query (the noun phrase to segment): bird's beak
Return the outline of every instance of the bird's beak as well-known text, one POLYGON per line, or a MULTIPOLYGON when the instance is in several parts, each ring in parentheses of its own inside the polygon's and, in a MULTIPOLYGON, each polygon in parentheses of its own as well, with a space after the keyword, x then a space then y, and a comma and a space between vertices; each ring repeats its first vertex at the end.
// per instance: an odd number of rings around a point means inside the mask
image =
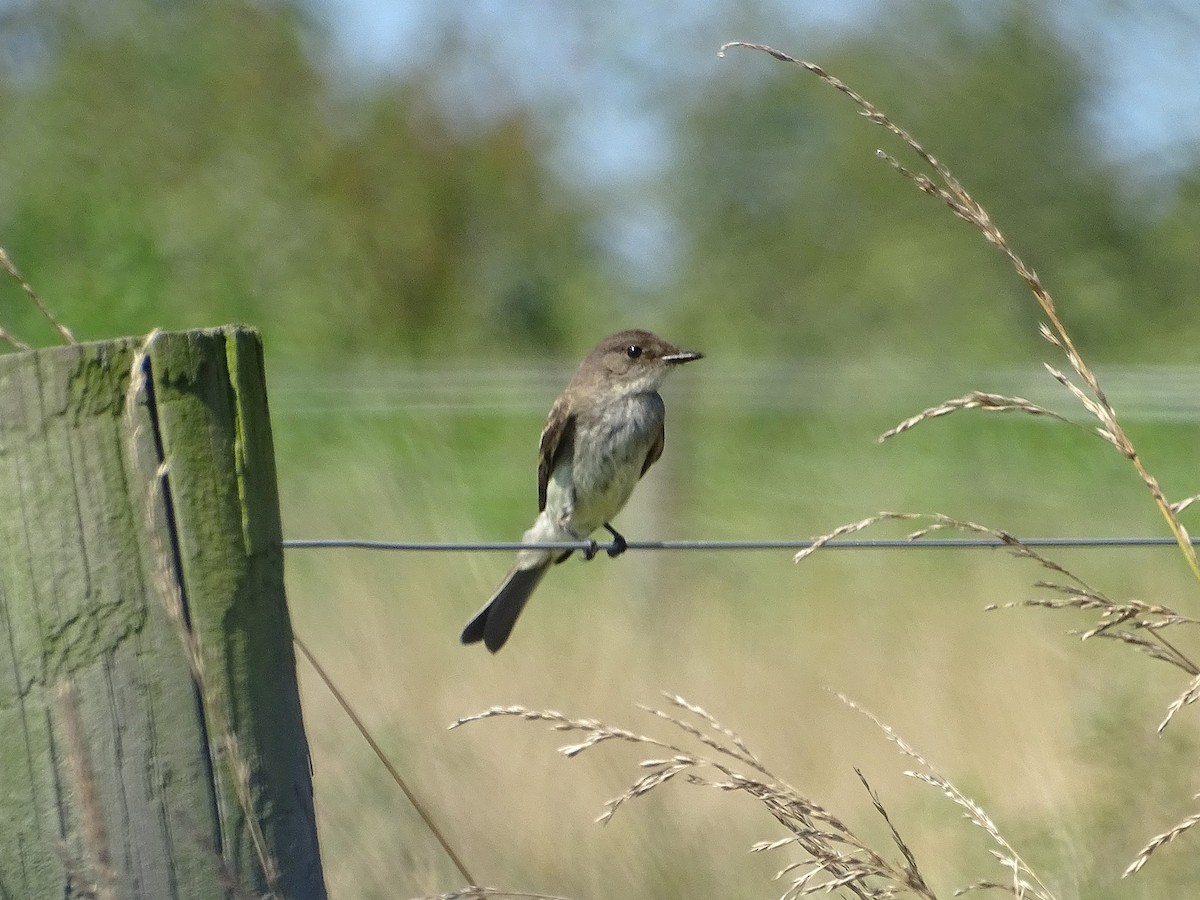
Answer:
POLYGON ((703 358, 703 354, 698 352, 690 351, 678 351, 678 352, 662 356, 662 361, 672 365, 685 363, 703 358))

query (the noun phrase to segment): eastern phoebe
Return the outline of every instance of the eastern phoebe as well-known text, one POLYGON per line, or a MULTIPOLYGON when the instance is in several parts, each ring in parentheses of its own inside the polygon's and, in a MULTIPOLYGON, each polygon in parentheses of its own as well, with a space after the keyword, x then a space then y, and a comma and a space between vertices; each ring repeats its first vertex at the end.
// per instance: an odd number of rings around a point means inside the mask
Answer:
MULTIPOLYGON (((615 557, 625 550, 625 540, 609 522, 623 508, 638 480, 662 454, 664 443, 664 403, 657 389, 673 366, 701 358, 701 353, 681 350, 646 330, 627 330, 603 339, 585 358, 564 391, 553 404, 540 439, 538 471, 539 515, 521 542, 532 545, 545 542, 588 541, 585 559, 594 557, 598 544, 589 535, 602 525, 613 537, 613 545, 607 552, 615 557)), ((514 565, 499 588, 463 630, 461 640, 465 645, 482 641, 493 654, 504 645, 523 606, 552 563, 563 562, 573 550, 545 550, 531 546, 520 551, 514 565)))

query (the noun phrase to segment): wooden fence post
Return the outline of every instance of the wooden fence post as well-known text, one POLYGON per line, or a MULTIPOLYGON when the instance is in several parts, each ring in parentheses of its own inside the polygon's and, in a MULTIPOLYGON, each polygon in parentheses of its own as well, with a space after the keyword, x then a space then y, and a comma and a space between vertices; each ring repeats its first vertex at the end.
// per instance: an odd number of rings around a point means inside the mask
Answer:
POLYGON ((308 751, 300 710, 291 627, 285 599, 278 499, 260 339, 251 328, 232 327, 60 347, 0 357, 0 898, 96 897, 100 900, 201 900, 270 896, 290 900, 326 898, 316 832, 308 751))

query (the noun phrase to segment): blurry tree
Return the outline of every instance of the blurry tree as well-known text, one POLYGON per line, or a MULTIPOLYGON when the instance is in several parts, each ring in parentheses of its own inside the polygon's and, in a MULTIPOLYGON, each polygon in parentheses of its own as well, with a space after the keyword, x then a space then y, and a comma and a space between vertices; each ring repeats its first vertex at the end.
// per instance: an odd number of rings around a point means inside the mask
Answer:
MULTIPOLYGON (((263 327, 276 352, 459 352, 490 342, 552 348, 560 339, 574 285, 590 281, 585 216, 580 203, 547 169, 544 144, 527 109, 516 108, 468 125, 445 117, 433 98, 435 77, 353 84, 337 82, 321 64, 322 35, 294 3, 224 0, 179 4, 123 0, 99 8, 85 0, 58 0, 14 6, 0 13, 0 241, 81 338, 143 332, 154 326, 184 328, 240 319, 263 327)), ((5 302, 4 323, 32 336, 41 328, 19 303, 5 302)), ((0 297, 17 295, 10 282, 0 297)))
MULTIPOLYGON (((738 67, 728 80, 697 90, 679 118, 689 153, 679 173, 677 217, 686 224, 688 287, 710 331, 729 336, 730 320, 743 322, 738 339, 754 347, 814 354, 891 353, 1006 357, 1037 344, 1035 304, 1004 261, 971 229, 897 177, 873 152, 882 147, 912 168, 920 165, 897 141, 859 118, 849 101, 801 70, 735 50, 725 64, 738 67)), ((950 1, 899 7, 869 29, 825 53, 806 47, 803 52, 861 91, 950 166, 1056 294, 1076 336, 1104 356, 1143 353, 1177 322, 1180 279, 1167 276, 1182 260, 1146 226, 1156 214, 1128 198, 1119 173, 1103 165, 1084 115, 1093 81, 1089 61, 1062 44, 1030 3, 996 3, 982 16, 950 1)), ((1197 214, 1185 190, 1173 217, 1197 214)))
POLYGON ((1140 299, 1153 309, 1156 319, 1162 323, 1158 336, 1163 356, 1174 362, 1195 362, 1200 338, 1196 312, 1200 305, 1200 167, 1198 162, 1181 181, 1166 210, 1147 226, 1146 248, 1139 261, 1138 274, 1144 278, 1148 288, 1140 299))
MULTIPOLYGON (((1034 304, 1003 261, 971 230, 897 178, 873 153, 881 146, 910 161, 895 141, 857 118, 847 100, 794 68, 740 51, 699 78, 694 67, 655 64, 654 34, 644 34, 642 69, 622 55, 630 52, 583 4, 562 13, 578 26, 551 64, 566 68, 583 40, 594 72, 633 71, 656 86, 642 91, 648 111, 669 119, 663 178, 605 188, 562 165, 566 122, 584 117, 572 93, 506 91, 509 62, 491 41, 504 13, 472 26, 456 6, 406 74, 353 77, 328 65, 331 42, 298 0, 211 0, 166 5, 146 0, 33 0, 0 9, 0 240, 59 312, 85 338, 243 320, 263 327, 274 353, 467 354, 483 348, 576 352, 613 323, 680 318, 687 341, 758 353, 976 355, 1004 358, 1037 345, 1034 304), (641 247, 658 267, 649 287, 619 276, 611 241, 631 185, 668 240, 641 247)), ((894 6, 822 48, 777 35, 782 48, 815 58, 870 97, 952 166, 1057 295, 1073 332, 1101 357, 1185 350, 1200 337, 1188 315, 1199 265, 1193 247, 1200 207, 1197 175, 1184 176, 1177 194, 1143 201, 1097 149, 1086 116, 1100 62, 1062 41, 1040 4, 1012 0, 987 5, 931 0, 894 6)), ((0 321, 25 334, 50 336, 7 282, 0 284, 0 321)), ((766 6, 751 4, 755 29, 773 41, 766 6)), ((684 47, 714 41, 713 21, 704 19, 684 47)), ((642 20, 624 5, 623 33, 642 20)))

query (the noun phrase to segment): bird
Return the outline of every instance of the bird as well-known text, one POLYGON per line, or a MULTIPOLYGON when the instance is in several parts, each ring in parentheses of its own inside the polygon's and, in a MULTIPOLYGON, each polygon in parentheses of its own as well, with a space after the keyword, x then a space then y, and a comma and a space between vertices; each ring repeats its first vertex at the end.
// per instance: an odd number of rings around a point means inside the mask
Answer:
POLYGON ((672 368, 702 358, 703 354, 679 348, 647 330, 622 330, 603 339, 589 352, 551 408, 538 445, 538 516, 522 538, 523 547, 502 583, 461 632, 462 644, 482 643, 494 654, 505 644, 522 609, 552 564, 564 562, 573 550, 538 549, 539 542, 587 541, 584 559, 593 559, 599 547, 590 533, 603 526, 613 538, 607 553, 614 558, 626 550, 627 540, 610 523, 627 502, 638 480, 663 455, 665 408, 658 389, 672 368))

